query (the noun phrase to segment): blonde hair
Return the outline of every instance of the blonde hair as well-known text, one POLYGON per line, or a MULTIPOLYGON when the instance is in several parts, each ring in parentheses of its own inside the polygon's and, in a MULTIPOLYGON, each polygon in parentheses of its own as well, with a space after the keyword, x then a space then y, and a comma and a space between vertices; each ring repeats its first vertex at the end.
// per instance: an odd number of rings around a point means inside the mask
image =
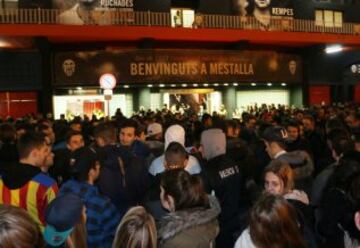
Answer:
POLYGON ((40 248, 44 247, 43 239, 39 227, 26 211, 20 208, 14 206, 8 205, 0 205, 0 247, 13 248, 21 247, 22 248, 31 248, 35 247, 40 248))
POLYGON ((112 248, 157 248, 157 235, 155 223, 154 219, 143 207, 139 206, 132 208, 125 214, 120 223, 117 229, 112 248))

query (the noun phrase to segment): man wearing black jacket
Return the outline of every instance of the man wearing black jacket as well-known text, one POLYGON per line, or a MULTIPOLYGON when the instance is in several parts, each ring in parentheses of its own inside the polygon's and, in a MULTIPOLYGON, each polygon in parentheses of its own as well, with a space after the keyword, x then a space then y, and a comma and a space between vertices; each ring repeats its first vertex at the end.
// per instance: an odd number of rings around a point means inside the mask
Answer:
POLYGON ((243 202, 246 197, 244 193, 244 182, 239 164, 233 161, 226 156, 226 141, 225 134, 219 129, 210 129, 203 132, 201 136, 201 151, 203 158, 207 161, 201 174, 203 178, 205 188, 208 193, 214 192, 220 203, 222 211, 219 216, 220 232, 217 238, 216 243, 218 247, 234 247, 233 234, 240 229, 238 216, 241 209, 244 208, 243 202))
POLYGON ((63 184, 63 183, 71 178, 72 174, 73 159, 72 158, 74 151, 84 146, 84 141, 82 133, 78 131, 69 131, 66 136, 66 149, 61 149, 54 151, 55 156, 54 161, 54 166, 50 167, 49 172, 50 176, 56 180, 59 186, 63 184))
POLYGON ((142 158, 138 157, 126 149, 116 142, 116 128, 110 123, 102 123, 97 126, 94 132, 95 139, 97 144, 101 149, 103 157, 100 161, 101 165, 102 165, 99 179, 97 183, 101 192, 110 198, 114 205, 117 207, 121 214, 125 213, 129 207, 139 205, 145 197, 146 192, 149 185, 149 179, 145 162, 142 158))

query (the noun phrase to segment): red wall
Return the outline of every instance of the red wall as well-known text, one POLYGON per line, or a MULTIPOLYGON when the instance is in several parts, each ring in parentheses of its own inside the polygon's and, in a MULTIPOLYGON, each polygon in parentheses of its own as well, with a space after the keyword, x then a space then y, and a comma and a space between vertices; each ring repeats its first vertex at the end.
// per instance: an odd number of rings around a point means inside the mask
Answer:
POLYGON ((354 102, 359 103, 360 103, 360 85, 355 85, 354 88, 354 94, 353 98, 354 102))
POLYGON ((37 113, 38 110, 37 105, 37 93, 35 92, 0 92, 0 115, 2 118, 6 118, 7 116, 11 116, 15 118, 23 117, 25 115, 31 113, 37 113))
POLYGON ((318 105, 323 103, 323 102, 328 105, 329 104, 331 103, 331 97, 330 90, 330 86, 310 86, 309 89, 309 105, 318 105))

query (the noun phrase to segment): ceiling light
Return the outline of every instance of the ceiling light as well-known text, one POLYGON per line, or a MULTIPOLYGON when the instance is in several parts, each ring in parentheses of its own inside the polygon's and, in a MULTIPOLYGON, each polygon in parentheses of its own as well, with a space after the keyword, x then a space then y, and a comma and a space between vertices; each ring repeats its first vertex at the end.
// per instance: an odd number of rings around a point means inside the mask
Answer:
POLYGON ((171 84, 171 87, 176 87, 176 84, 171 84))
POLYGON ((233 86, 238 86, 238 83, 233 83, 233 86))
POLYGON ((229 84, 227 83, 225 83, 224 86, 229 86, 229 84))
POLYGON ((193 84, 193 87, 198 87, 198 84, 193 84))
POLYGON ((286 86, 286 83, 282 83, 281 86, 286 86))
POLYGON ((268 87, 272 86, 272 83, 267 83, 267 86, 270 86, 268 87))
POLYGON ((131 86, 127 85, 124 85, 124 88, 129 88, 131 86))
POLYGON ((256 83, 251 83, 251 86, 256 86, 256 83))
POLYGON ((206 84, 203 84, 204 87, 208 87, 209 85, 205 83, 206 84))
POLYGON ((163 84, 158 85, 161 87, 165 87, 165 85, 163 84))
POLYGON ((328 46, 325 48, 325 52, 328 54, 330 54, 340 52, 344 49, 343 48, 341 45, 331 45, 333 46, 328 46))
POLYGON ((81 87, 77 87, 75 88, 80 91, 84 88, 81 87))
POLYGON ((215 88, 216 87, 220 85, 217 83, 214 84, 215 88))
POLYGON ((146 85, 150 88, 154 86, 151 84, 146 85))

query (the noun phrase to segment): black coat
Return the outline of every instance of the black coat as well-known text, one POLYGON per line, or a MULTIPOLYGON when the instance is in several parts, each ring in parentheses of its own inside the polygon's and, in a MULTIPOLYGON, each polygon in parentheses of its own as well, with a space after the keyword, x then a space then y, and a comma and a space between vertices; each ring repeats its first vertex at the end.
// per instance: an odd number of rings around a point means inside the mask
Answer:
POLYGON ((217 239, 217 247, 233 247, 233 235, 239 228, 239 215, 245 207, 245 199, 249 198, 245 194, 245 183, 238 163, 234 162, 225 155, 220 155, 207 162, 202 171, 201 175, 203 179, 205 188, 208 193, 214 191, 216 196, 220 203, 221 208, 221 212, 219 216, 220 233, 217 239))

